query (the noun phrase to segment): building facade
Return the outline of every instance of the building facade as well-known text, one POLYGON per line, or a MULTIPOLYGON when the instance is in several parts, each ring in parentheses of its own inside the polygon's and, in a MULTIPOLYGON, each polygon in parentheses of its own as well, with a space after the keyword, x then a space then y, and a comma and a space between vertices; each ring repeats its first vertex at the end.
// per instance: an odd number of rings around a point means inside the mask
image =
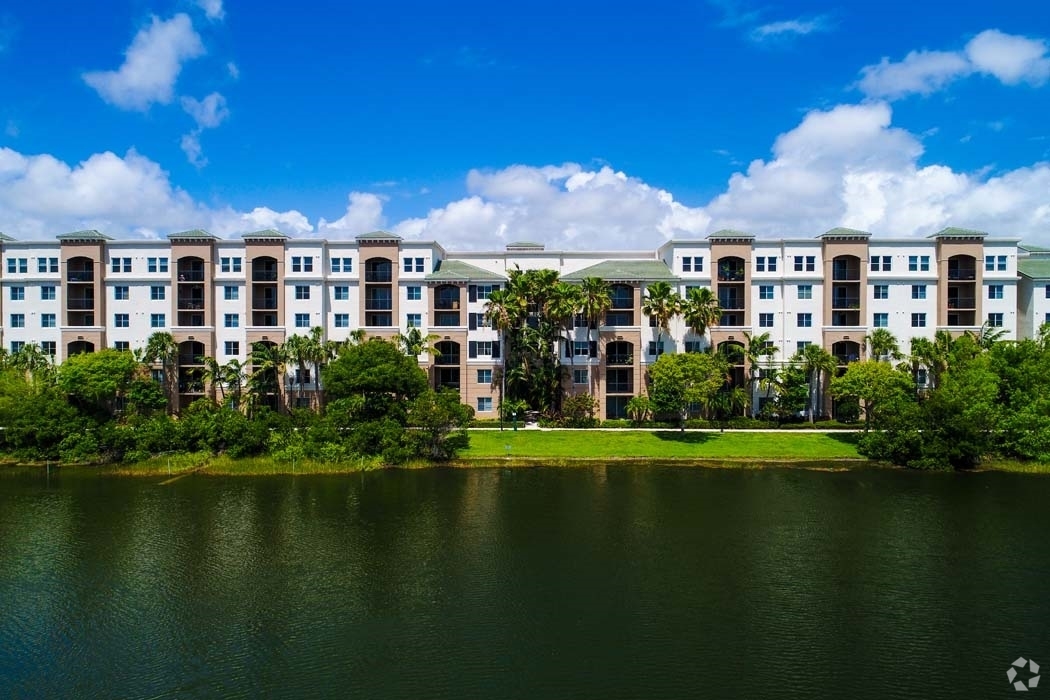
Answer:
MULTIPOLYGON (((33 342, 60 361, 77 352, 143 347, 152 332, 170 332, 179 346, 181 404, 200 398, 208 389, 198 378, 203 357, 247 363, 253 343, 279 344, 319 326, 327 340, 344 340, 360 329, 369 337, 390 338, 413 327, 437 336, 440 355, 418 357, 434 385, 454 387, 481 417, 496 415, 502 338, 485 320, 487 296, 504 285, 512 269, 553 269, 568 282, 599 276, 610 285, 613 305, 596 334, 580 323, 560 348, 576 389, 596 396, 603 418, 623 416, 628 399, 644 392, 645 369, 662 353, 745 345, 745 335, 768 333, 783 360, 810 343, 824 347, 843 364, 865 357, 864 337, 875 328, 888 328, 905 348, 912 337, 931 337, 938 329, 959 333, 986 325, 1003 331, 1003 339, 1032 337, 1050 316, 1050 252, 976 231, 948 228, 926 239, 878 239, 863 231, 836 228, 815 238, 765 240, 737 231, 721 231, 702 239, 674 239, 651 251, 553 251, 525 242, 494 251, 447 251, 437 242, 409 241, 381 231, 346 240, 293 239, 274 231, 260 231, 225 240, 197 230, 172 234, 165 240, 113 240, 93 230, 62 234, 53 241, 21 241, 2 236, 0 343, 11 352, 33 342), (717 296, 724 316, 704 337, 694 337, 679 317, 662 338, 641 310, 647 285, 666 280, 683 296, 692 287, 709 287, 717 296)), ((310 402, 318 380, 291 367, 285 380, 310 402)))

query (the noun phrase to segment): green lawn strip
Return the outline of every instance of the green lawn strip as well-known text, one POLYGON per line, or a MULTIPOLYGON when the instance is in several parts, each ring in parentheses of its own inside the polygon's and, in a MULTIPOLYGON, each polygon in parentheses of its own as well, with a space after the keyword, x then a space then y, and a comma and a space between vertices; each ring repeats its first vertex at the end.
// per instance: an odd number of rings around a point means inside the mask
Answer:
POLYGON ((738 459, 743 460, 767 459, 774 460, 862 459, 855 447, 856 434, 799 434, 730 432, 726 433, 655 431, 612 432, 608 431, 552 431, 521 430, 516 431, 471 431, 470 447, 460 454, 460 462, 468 462, 472 459, 513 458, 563 458, 573 459, 616 458, 638 458, 658 460, 738 459))

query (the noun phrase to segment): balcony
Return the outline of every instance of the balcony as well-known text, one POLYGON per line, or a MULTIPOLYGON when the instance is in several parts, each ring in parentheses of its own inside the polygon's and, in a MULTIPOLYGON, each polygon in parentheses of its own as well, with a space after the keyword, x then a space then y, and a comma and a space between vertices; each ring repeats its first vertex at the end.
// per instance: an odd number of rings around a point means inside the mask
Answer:
POLYGON ((390 269, 366 269, 365 281, 369 283, 390 283, 392 280, 392 273, 390 269))
POLYGON ((953 298, 949 298, 947 302, 949 309, 972 310, 976 309, 976 297, 955 297, 953 298))
POLYGON ((370 299, 366 299, 365 304, 365 311, 392 311, 392 300, 388 298, 372 298, 370 299))
POLYGON ((860 308, 860 296, 850 296, 840 295, 833 298, 832 308, 836 310, 855 310, 860 308))
POLYGON ((745 278, 745 273, 743 269, 735 269, 729 268, 727 269, 719 268, 717 279, 721 282, 743 282, 745 278))
POLYGON ((276 298, 262 297, 257 297, 252 299, 252 309, 265 310, 275 310, 279 307, 276 298))
POLYGON ((457 351, 453 352, 444 352, 435 358, 433 364, 437 366, 458 366, 460 363, 460 353, 457 351))
POLYGON ((606 356, 606 365, 612 365, 629 366, 633 364, 633 355, 629 354, 610 354, 606 356))
POLYGON ((457 310, 461 307, 458 299, 454 299, 450 300, 446 299, 439 299, 435 301, 435 310, 439 311, 446 310, 457 310))
POLYGON ((454 327, 462 325, 461 322, 461 316, 459 312, 437 312, 435 315, 435 326, 442 327, 454 327))
POLYGON ((180 310, 199 310, 204 308, 204 301, 203 297, 179 297, 177 303, 177 308, 180 310))
POLYGON ((90 283, 94 281, 94 277, 93 270, 89 268, 80 270, 70 269, 67 272, 67 281, 73 283, 90 283))
POLYGON ((633 393, 633 381, 629 380, 613 380, 611 379, 606 382, 606 394, 619 394, 623 393, 628 394, 633 393))
POLYGON ((719 295, 719 306, 723 311, 730 310, 742 310, 746 307, 742 296, 734 295, 719 295))
POLYGON ((197 381, 179 382, 179 394, 203 394, 204 390, 204 386, 203 382, 197 381))
POLYGON ((69 297, 66 301, 66 308, 69 310, 94 310, 94 298, 78 297, 69 297))
POLYGON ((264 268, 262 269, 253 269, 252 278, 252 282, 276 282, 278 278, 278 274, 276 269, 270 269, 264 268))
POLYGON ((178 282, 204 282, 205 276, 203 269, 199 270, 180 270, 178 274, 178 282))
POLYGON ((972 281, 976 279, 976 269, 949 269, 948 274, 948 279, 952 281, 972 281))

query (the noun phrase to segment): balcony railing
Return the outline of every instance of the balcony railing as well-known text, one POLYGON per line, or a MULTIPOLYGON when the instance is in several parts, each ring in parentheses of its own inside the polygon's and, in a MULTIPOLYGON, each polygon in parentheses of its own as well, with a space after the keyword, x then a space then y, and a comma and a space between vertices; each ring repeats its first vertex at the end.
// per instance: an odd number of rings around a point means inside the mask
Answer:
POLYGON ((461 326, 461 315, 457 312, 440 312, 435 314, 435 325, 439 327, 461 326))
POLYGON ((948 298, 948 309, 958 309, 971 310, 976 309, 976 297, 960 297, 956 298, 948 298))
POLYGON ((203 282, 205 278, 204 271, 202 270, 187 270, 178 272, 178 282, 203 282))
POLYGON ((392 272, 389 270, 366 270, 365 281, 373 283, 388 283, 392 281, 392 272))
POLYGON ((606 356, 606 365, 633 365, 633 355, 629 354, 612 354, 606 356))
POLYGON ((388 299, 366 299, 365 306, 365 311, 388 311, 392 310, 392 300, 388 299))
POLYGON ((179 394, 195 394, 204 392, 204 386, 203 382, 179 382, 179 394))
POLYGON ((608 381, 606 384, 606 393, 633 393, 633 381, 608 381))
POLYGON ((204 308, 204 298, 180 298, 178 301, 178 310, 199 310, 204 308))
POLYGON ((718 281, 723 282, 743 282, 745 278, 745 272, 741 269, 737 270, 733 269, 725 270, 720 269, 718 273, 718 281))
POLYGON ((278 304, 276 299, 253 299, 252 306, 253 309, 266 310, 277 310, 278 304))
POLYGON ((860 281, 860 272, 859 268, 846 268, 844 269, 833 269, 833 281, 860 281))
POLYGON ((838 296, 833 298, 832 309, 843 309, 848 310, 859 309, 860 301, 859 296, 838 296))
POLYGON ((203 355, 181 354, 177 356, 178 365, 182 366, 197 365, 203 365, 203 355))
POLYGON ((439 300, 441 299, 435 301, 435 310, 458 310, 460 306, 458 299, 454 300, 439 300))
POLYGON ((276 270, 271 270, 265 269, 259 270, 257 269, 252 271, 252 282, 275 282, 278 278, 278 274, 276 270))
POLYGON ((845 365, 851 362, 858 361, 860 357, 855 353, 835 353, 834 356, 836 358, 837 364, 841 365, 845 365))
POLYGON ((971 281, 976 279, 976 269, 949 269, 948 274, 948 279, 954 281, 971 281))
POLYGON ((66 308, 70 310, 94 310, 94 299, 78 298, 67 298, 66 303, 66 308))
POLYGON ((67 273, 67 281, 74 283, 89 283, 94 281, 93 270, 69 270, 67 273))
POLYGON ((724 297, 726 298, 719 297, 719 305, 722 310, 742 310, 746 307, 743 298, 733 297, 724 297))
POLYGON ((434 359, 434 364, 437 366, 458 366, 460 363, 460 353, 443 353, 434 359))

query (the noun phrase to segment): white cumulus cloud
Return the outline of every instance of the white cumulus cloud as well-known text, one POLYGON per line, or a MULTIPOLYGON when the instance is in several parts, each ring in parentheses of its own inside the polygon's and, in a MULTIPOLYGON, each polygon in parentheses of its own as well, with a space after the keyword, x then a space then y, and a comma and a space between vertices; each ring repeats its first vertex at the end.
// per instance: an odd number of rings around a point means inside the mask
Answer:
POLYGON ((153 103, 169 104, 172 100, 175 83, 184 63, 205 53, 204 47, 187 14, 179 13, 167 21, 153 16, 150 25, 138 32, 125 53, 125 61, 117 70, 86 72, 81 78, 106 101, 122 109, 144 111, 153 103))
POLYGON ((1024 82, 1039 86, 1050 78, 1050 59, 1046 40, 1006 34, 998 30, 990 29, 979 33, 960 51, 911 51, 901 62, 893 62, 885 57, 879 63, 862 68, 857 87, 869 97, 880 99, 897 99, 913 94, 927 95, 940 90, 956 80, 978 73, 990 75, 1009 86, 1024 82))
POLYGON ((383 228, 386 224, 386 218, 383 214, 383 204, 385 198, 372 193, 354 191, 348 195, 348 204, 343 216, 330 222, 321 217, 317 227, 318 233, 328 238, 349 238, 359 234, 373 231, 383 228))
POLYGON ((197 0, 196 4, 204 11, 207 18, 213 20, 222 20, 225 16, 225 12, 222 0, 197 0))
POLYGON ((219 93, 213 92, 200 101, 188 96, 180 98, 183 109, 194 119, 199 129, 218 127, 229 115, 225 97, 219 93))
POLYGON ((771 22, 754 27, 750 33, 752 39, 759 42, 777 39, 785 39, 817 33, 827 32, 831 30, 831 24, 825 16, 808 19, 795 19, 771 22))

